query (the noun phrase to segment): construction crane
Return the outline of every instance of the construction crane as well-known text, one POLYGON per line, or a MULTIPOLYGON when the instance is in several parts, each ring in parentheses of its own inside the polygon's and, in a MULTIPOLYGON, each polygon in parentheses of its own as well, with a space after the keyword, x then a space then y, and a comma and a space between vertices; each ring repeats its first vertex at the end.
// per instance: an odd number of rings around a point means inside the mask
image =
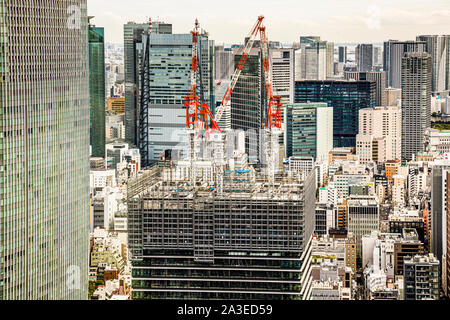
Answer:
MULTIPOLYGON (((255 41, 256 37, 257 37, 264 18, 261 14, 255 24, 252 28, 248 36, 248 40, 246 46, 245 46, 238 64, 232 76, 230 85, 227 89, 222 101, 220 105, 216 110, 215 118, 215 122, 219 123, 222 117, 225 110, 228 106, 228 104, 231 98, 232 93, 237 83, 242 71, 248 57, 255 41)), ((211 131, 214 132, 214 130, 211 131)))

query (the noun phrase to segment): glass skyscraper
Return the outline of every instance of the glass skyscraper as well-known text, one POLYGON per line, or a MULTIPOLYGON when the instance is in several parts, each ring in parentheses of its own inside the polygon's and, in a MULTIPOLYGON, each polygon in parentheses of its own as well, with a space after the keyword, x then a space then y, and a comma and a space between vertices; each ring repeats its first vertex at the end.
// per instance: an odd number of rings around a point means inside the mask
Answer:
POLYGON ((92 147, 92 157, 105 157, 105 141, 106 137, 105 120, 105 63, 104 40, 104 28, 89 25, 89 67, 90 89, 90 143, 92 147))
MULTIPOLYGON (((242 130, 247 132, 246 137, 246 152, 249 157, 249 162, 255 164, 261 161, 262 156, 261 143, 262 145, 261 129, 265 121, 264 103, 265 99, 265 89, 260 50, 253 48, 246 61, 241 74, 231 95, 231 128, 235 130, 242 130)), ((235 55, 235 67, 237 67, 242 55, 235 55)))
MULTIPOLYGON (((141 77, 137 77, 137 104, 139 108, 138 120, 138 127, 139 133, 137 142, 141 153, 142 166, 145 167, 158 160, 161 153, 165 151, 178 148, 186 123, 185 97, 190 93, 192 56, 192 34, 159 34, 153 33, 142 35, 142 42, 136 44, 136 65, 141 77)), ((214 59, 214 41, 208 40, 208 34, 204 33, 199 36, 199 49, 198 53, 199 65, 199 72, 198 95, 201 103, 206 103, 210 106, 214 105, 215 101, 213 93, 214 59)))
POLYGON ((325 81, 311 80, 306 81, 296 81, 294 103, 305 103, 326 102, 328 106, 333 107, 334 147, 349 147, 356 146, 356 137, 359 127, 358 117, 360 109, 374 107, 376 103, 376 83, 373 81, 345 81, 329 80, 325 81))
POLYGON ((88 28, 86 0, 0 0, 0 216, 0 299, 87 299, 89 236, 89 81, 88 28))
MULTIPOLYGON (((137 108, 138 92, 137 83, 139 76, 137 72, 137 67, 136 46, 142 42, 142 36, 144 33, 149 31, 149 23, 138 23, 130 22, 124 25, 124 58, 125 80, 125 137, 128 143, 138 146, 139 134, 138 123, 139 119, 138 106, 137 108)), ((153 34, 172 34, 172 25, 159 22, 154 22, 151 29, 153 34)))

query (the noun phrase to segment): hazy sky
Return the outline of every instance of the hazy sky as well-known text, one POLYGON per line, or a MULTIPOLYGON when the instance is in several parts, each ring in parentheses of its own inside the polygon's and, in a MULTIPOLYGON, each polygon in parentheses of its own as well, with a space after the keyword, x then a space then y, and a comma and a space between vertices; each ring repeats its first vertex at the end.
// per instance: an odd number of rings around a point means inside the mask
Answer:
POLYGON ((417 34, 450 34, 450 0, 224 0, 220 1, 211 0, 88 0, 88 14, 95 16, 94 24, 105 27, 106 42, 123 42, 123 24, 130 21, 141 22, 148 21, 148 17, 173 24, 173 33, 188 33, 193 27, 195 18, 198 18, 202 28, 209 32, 210 36, 217 44, 226 43, 241 43, 256 20, 258 15, 264 15, 269 39, 289 43, 299 40, 300 35, 319 35, 325 40, 337 42, 381 42, 388 39, 405 40, 414 40, 417 34))

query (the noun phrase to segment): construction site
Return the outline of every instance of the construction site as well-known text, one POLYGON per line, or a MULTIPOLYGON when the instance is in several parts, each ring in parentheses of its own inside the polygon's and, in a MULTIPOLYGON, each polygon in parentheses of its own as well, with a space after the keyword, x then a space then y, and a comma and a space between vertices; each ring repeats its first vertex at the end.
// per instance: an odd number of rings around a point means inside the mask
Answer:
POLYGON ((128 209, 129 243, 133 264, 133 299, 163 298, 184 299, 197 298, 220 299, 307 299, 310 280, 308 256, 310 241, 314 228, 314 218, 316 185, 314 169, 308 176, 283 171, 279 154, 279 137, 282 132, 281 119, 281 98, 273 95, 271 87, 266 29, 263 23, 264 17, 260 16, 251 31, 234 74, 220 106, 213 115, 206 104, 199 105, 197 93, 197 43, 199 31, 198 20, 192 33, 193 40, 191 80, 191 93, 186 98, 186 127, 185 132, 187 144, 182 157, 174 157, 170 153, 156 165, 139 173, 138 177, 128 183, 128 209), (230 104, 231 94, 258 34, 261 38, 260 43, 264 68, 267 103, 267 121, 263 126, 265 162, 260 168, 248 164, 248 156, 245 152, 245 132, 220 129, 218 123, 230 104))

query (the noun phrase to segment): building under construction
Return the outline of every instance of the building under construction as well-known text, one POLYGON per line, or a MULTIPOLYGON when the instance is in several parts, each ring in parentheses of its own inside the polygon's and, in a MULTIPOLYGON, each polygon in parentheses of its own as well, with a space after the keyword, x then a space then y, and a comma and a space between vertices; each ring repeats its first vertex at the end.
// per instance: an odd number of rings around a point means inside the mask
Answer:
POLYGON ((133 299, 305 299, 309 295, 310 273, 308 260, 310 241, 314 228, 315 176, 313 171, 306 179, 277 175, 271 183, 266 177, 248 168, 244 170, 224 170, 223 190, 218 190, 216 181, 198 177, 194 183, 177 175, 177 166, 167 162, 143 172, 140 177, 130 183, 128 187, 129 233, 129 242, 132 258, 133 299))

